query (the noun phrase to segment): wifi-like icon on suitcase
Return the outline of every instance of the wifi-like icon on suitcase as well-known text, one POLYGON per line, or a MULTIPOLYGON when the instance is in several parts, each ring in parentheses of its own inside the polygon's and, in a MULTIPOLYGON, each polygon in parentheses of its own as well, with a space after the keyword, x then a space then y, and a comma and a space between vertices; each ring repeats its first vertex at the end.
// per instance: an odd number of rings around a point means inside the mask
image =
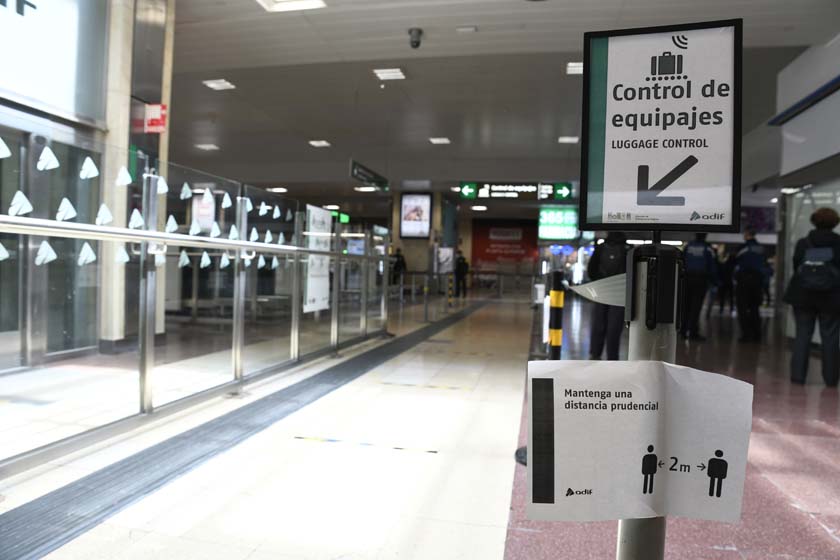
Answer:
POLYGON ((688 49, 688 39, 685 35, 672 36, 672 41, 675 46, 681 49, 688 49))

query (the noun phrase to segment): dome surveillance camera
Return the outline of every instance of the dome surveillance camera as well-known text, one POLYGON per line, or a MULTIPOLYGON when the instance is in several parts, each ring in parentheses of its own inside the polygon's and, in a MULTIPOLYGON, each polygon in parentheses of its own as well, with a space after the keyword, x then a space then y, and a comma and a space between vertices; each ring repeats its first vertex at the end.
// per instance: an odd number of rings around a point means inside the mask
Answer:
POLYGON ((414 49, 418 49, 421 45, 422 38, 423 34, 423 30, 420 28, 412 28, 407 31, 410 37, 410 46, 414 49))

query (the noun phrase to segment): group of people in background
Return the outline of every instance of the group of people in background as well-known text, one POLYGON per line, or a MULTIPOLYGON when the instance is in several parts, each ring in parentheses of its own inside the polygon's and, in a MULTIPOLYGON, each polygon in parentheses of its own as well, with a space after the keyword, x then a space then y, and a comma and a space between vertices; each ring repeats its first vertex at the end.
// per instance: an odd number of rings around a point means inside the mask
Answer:
MULTIPOLYGON (((814 228, 808 235, 797 241, 792 258, 793 272, 782 301, 792 306, 796 330, 790 365, 790 377, 793 384, 805 384, 815 327, 819 325, 822 376, 827 387, 836 387, 840 378, 840 236, 833 231, 840 223, 840 215, 832 208, 820 208, 811 215, 811 222, 814 228)), ((755 231, 748 227, 744 233, 744 243, 736 251, 720 257, 703 234, 698 234, 684 248, 685 294, 683 302, 685 314, 681 335, 688 340, 701 342, 706 340, 700 331, 700 318, 708 293, 716 294, 721 313, 726 303, 737 311, 741 342, 759 342, 762 337, 761 304, 766 298, 769 304, 770 283, 773 273, 766 248, 757 240, 755 231)), ((590 359, 601 359, 606 347, 606 359, 617 361, 624 322, 624 308, 595 303, 591 324, 590 359)), ((591 280, 598 280, 626 272, 628 248, 625 235, 619 232, 610 232, 603 243, 596 246, 586 269, 591 280)), ((709 298, 707 313, 711 313, 715 298, 709 298)))

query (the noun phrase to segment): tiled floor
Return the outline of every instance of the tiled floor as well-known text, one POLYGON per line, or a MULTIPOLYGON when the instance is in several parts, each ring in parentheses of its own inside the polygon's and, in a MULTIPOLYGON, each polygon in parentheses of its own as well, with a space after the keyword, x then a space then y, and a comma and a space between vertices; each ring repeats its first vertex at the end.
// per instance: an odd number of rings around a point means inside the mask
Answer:
POLYGON ((518 435, 532 311, 523 303, 503 302, 490 304, 446 330, 199 467, 51 554, 49 559, 244 559, 467 559, 502 558, 507 528, 514 469, 511 457, 518 435))
MULTIPOLYGON (((742 519, 737 525, 669 518, 665 557, 682 560, 835 560, 840 559, 840 403, 837 390, 823 388, 818 372, 819 360, 812 361, 809 383, 806 387, 791 386, 787 380, 789 356, 784 339, 777 333, 773 322, 768 322, 765 344, 739 344, 735 317, 714 313, 703 325, 710 337, 706 343, 679 342, 677 362, 701 369, 727 374, 755 384, 754 417, 742 519)), ((526 484, 525 469, 518 466, 516 470, 512 509, 505 559, 552 560, 560 557, 581 560, 614 558, 617 523, 544 523, 527 521, 524 512, 526 484)), ((587 307, 578 301, 569 306, 567 318, 577 317, 567 342, 568 358, 586 357, 587 307)), ((524 416, 520 442, 525 443, 524 416)))

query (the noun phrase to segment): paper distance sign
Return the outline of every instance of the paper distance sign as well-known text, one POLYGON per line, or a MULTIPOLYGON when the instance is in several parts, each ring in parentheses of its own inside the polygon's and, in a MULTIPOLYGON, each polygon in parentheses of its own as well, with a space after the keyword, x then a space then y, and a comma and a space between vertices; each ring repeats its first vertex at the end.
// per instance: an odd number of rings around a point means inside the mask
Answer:
POLYGON ((733 231, 739 230, 741 125, 741 19, 706 23, 589 33, 585 34, 583 141, 581 179, 581 229, 733 231))

